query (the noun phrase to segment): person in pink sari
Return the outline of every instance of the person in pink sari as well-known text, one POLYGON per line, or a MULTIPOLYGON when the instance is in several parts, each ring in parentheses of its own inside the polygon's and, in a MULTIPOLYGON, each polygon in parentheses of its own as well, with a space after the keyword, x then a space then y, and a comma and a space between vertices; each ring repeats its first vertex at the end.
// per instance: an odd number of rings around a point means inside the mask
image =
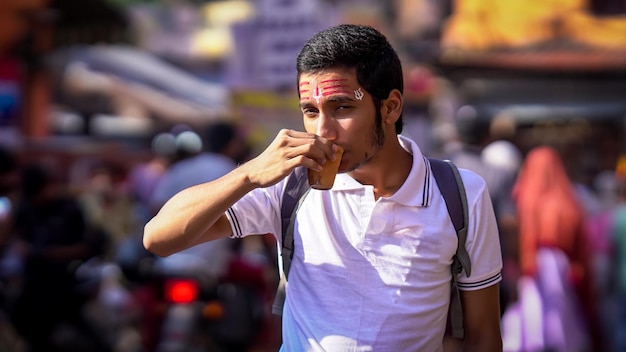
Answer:
POLYGON ((513 189, 519 227, 519 248, 520 268, 522 276, 519 293, 522 316, 521 331, 522 343, 525 335, 524 326, 541 326, 543 330, 543 338, 538 340, 533 336, 534 347, 557 351, 576 351, 597 350, 595 302, 589 275, 590 255, 585 239, 585 214, 576 194, 558 151, 550 147, 542 146, 533 149, 527 154, 513 189), (529 302, 535 305, 538 299, 542 307, 528 307, 529 302), (528 284, 528 279, 532 279, 532 285, 528 284), (535 314, 524 314, 524 312, 535 312, 535 314), (532 290, 526 289, 533 286, 532 290))

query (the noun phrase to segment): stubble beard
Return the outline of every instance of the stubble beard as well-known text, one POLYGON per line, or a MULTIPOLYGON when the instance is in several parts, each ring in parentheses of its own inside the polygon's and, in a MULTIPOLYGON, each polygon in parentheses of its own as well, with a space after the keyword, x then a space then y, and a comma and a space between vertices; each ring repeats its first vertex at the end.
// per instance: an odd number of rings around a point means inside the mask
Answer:
POLYGON ((347 172, 351 172, 355 170, 364 165, 368 164, 382 149, 384 145, 385 139, 384 132, 382 126, 382 114, 378 108, 377 111, 374 124, 370 130, 370 132, 368 140, 371 150, 365 153, 364 158, 349 168, 347 172))

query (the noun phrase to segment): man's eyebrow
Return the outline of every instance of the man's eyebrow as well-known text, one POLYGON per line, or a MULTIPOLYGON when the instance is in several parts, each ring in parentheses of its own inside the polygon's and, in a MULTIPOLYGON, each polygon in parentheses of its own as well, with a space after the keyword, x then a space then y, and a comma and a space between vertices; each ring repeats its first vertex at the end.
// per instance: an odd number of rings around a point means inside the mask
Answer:
POLYGON ((300 103, 299 105, 300 109, 309 108, 307 107, 311 107, 315 106, 311 103, 310 99, 306 98, 302 98, 300 103))
POLYGON ((326 97, 325 97, 327 101, 332 102, 338 103, 339 102, 354 102, 355 100, 348 94, 342 94, 340 95, 333 95, 326 97))

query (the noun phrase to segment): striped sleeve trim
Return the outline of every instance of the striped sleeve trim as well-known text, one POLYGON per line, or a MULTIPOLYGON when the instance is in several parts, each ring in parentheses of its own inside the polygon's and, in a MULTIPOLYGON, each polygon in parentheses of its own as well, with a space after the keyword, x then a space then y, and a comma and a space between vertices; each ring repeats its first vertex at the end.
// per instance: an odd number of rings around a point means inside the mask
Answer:
POLYGON ((226 213, 226 214, 229 219, 231 223, 231 227, 233 231, 231 238, 242 238, 243 236, 240 223, 236 214, 232 208, 229 208, 226 213))
POLYGON ((500 272, 495 275, 489 278, 476 282, 468 283, 464 283, 458 282, 457 284, 459 288, 459 289, 466 290, 474 290, 487 287, 497 283, 501 281, 502 279, 502 273, 500 272))
POLYGON ((430 189, 431 185, 430 183, 431 179, 430 174, 431 176, 431 171, 430 164, 426 158, 427 157, 423 157, 423 160, 425 164, 425 170, 426 170, 425 174, 424 185, 422 193, 422 206, 426 207, 429 206, 430 202, 430 189))

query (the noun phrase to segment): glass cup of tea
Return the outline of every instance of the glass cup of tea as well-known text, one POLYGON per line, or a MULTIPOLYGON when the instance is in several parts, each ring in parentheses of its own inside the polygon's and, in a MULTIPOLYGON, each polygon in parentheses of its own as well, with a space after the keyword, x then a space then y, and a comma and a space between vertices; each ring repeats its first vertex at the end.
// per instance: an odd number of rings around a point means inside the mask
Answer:
POLYGON ((312 169, 308 169, 308 178, 309 184, 312 188, 320 190, 327 190, 332 188, 341 160, 342 155, 344 151, 342 147, 337 145, 337 149, 334 160, 327 160, 323 165, 322 171, 317 171, 312 169))

